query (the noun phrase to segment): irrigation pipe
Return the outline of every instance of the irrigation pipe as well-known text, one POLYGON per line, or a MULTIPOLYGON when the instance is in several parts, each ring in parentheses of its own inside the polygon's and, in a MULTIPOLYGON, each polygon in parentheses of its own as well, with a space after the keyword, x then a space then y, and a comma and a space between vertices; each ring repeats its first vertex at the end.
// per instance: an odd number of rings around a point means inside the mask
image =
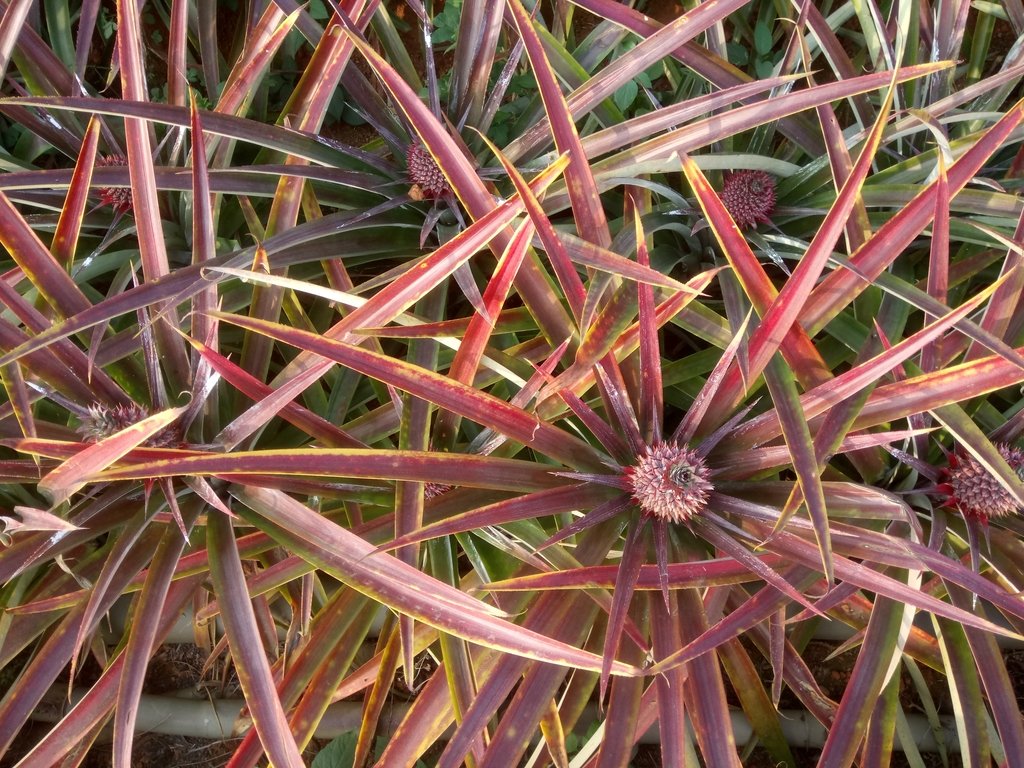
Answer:
MULTIPOLYGON (((140 698, 135 729, 141 733, 155 733, 218 740, 237 737, 232 728, 243 707, 242 699, 199 699, 193 691, 185 691, 175 695, 157 695, 143 694, 140 698)), ((820 748, 824 743, 828 731, 806 711, 785 710, 780 712, 780 722, 785 738, 792 748, 820 748)), ((362 715, 362 704, 358 702, 339 702, 330 706, 316 729, 316 738, 332 739, 344 732, 358 730, 362 715)), ((925 715, 907 714, 906 719, 918 750, 922 752, 939 751, 937 736, 925 715)), ((62 689, 58 694, 64 706, 56 706, 53 699, 34 714, 33 719, 45 722, 57 722, 70 708, 65 697, 67 689, 62 689)), ((940 717, 941 728, 938 737, 949 752, 959 753, 955 716, 944 715, 940 717)), ((747 718, 740 712, 732 712, 732 722, 736 743, 743 746, 753 738, 753 731, 747 718)), ((398 702, 383 711, 380 721, 387 736, 387 723, 400 723, 410 705, 398 702)), ((588 709, 576 728, 582 732, 596 717, 596 709, 588 709)), ((641 737, 641 743, 659 743, 656 725, 641 737)), ((71 700, 76 701, 85 694, 86 689, 75 689, 71 700)))

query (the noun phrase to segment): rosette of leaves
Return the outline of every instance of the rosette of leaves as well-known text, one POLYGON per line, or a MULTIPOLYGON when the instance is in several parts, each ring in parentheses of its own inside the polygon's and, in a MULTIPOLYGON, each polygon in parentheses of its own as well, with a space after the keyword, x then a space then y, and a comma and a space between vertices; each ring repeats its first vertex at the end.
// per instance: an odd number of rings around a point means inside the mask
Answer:
POLYGON ((901 716, 895 669, 925 666, 949 677, 963 753, 973 765, 1024 752, 1020 714, 995 639, 1022 626, 1019 520, 1004 515, 982 540, 928 501, 953 438, 1015 499, 1021 482, 995 444, 1018 437, 1021 312, 1016 199, 977 178, 1010 185, 1022 107, 1002 102, 1021 75, 1015 64, 954 94, 949 60, 961 59, 962 17, 898 18, 903 50, 869 12, 834 30, 812 5, 790 19, 775 76, 755 82, 729 65, 719 30, 752 10, 741 0, 705 3, 662 27, 623 4, 582 0, 577 7, 602 19, 586 34, 557 12, 548 22, 513 3, 464 2, 444 105, 429 46, 419 72, 384 9, 367 44, 371 10, 357 3, 323 29, 303 8, 289 15, 274 4, 238 32, 250 44, 216 50, 217 36, 189 46, 188 4, 175 4, 168 22, 168 104, 149 103, 137 9, 124 2, 116 42, 122 100, 103 97, 89 37, 47 17, 46 35, 5 15, 16 50, 7 73, 28 93, 0 103, 58 161, 3 176, 3 267, 3 515, 23 524, 0 553, 4 608, 1 663, 20 675, 0 703, 0 750, 6 752, 41 700, 77 686, 77 704, 28 748, 23 765, 72 764, 112 721, 114 765, 130 766, 134 711, 149 657, 187 604, 195 607, 198 638, 211 658, 230 653, 247 705, 233 764, 295 766, 331 701, 362 693, 356 762, 370 756, 395 675, 424 652, 439 660, 386 744, 379 765, 412 764, 455 728, 430 759, 436 765, 568 764, 567 737, 592 702, 607 726, 573 758, 582 765, 626 765, 636 737, 657 721, 663 764, 739 765, 751 746, 735 743, 731 714, 741 709, 776 762, 794 765, 776 707, 785 686, 829 731, 820 764, 886 763, 901 716), (400 194, 405 128, 436 163, 469 225, 435 249, 419 248, 424 213, 400 194), (857 663, 841 700, 825 698, 800 654, 811 628, 825 616, 852 626, 857 663), (780 181, 771 231, 741 233, 719 196, 718 170, 767 172, 780 181), (338 82, 381 137, 359 149, 318 135, 338 82), (307 42, 309 61, 284 105, 262 98, 274 51, 307 42), (526 74, 536 85, 507 145, 488 146, 492 118, 526 74), (131 184, 132 217, 107 241, 110 211, 86 211, 91 189, 131 184), (651 110, 623 115, 613 94, 657 65, 665 73, 641 94, 651 110), (652 269, 656 255, 688 248, 697 253, 686 276, 652 269), (859 74, 839 41, 851 31, 865 39, 873 73, 859 74), (104 131, 125 147, 128 167, 96 167, 104 131), (114 639, 101 633, 104 614, 122 598, 133 617, 114 639), (81 440, 82 413, 135 414, 81 440), (189 107, 184 72, 199 71, 213 110, 189 107), (394 617, 362 656, 381 605, 394 617), (98 661, 96 681, 76 678, 85 653, 98 661), (350 56, 362 56, 381 87, 370 86, 350 56), (770 680, 756 674, 757 655, 769 660, 770 680), (894 102, 919 110, 892 121, 894 102), (232 65, 221 88, 218 53, 232 65), (637 44, 608 59, 628 34, 637 44))

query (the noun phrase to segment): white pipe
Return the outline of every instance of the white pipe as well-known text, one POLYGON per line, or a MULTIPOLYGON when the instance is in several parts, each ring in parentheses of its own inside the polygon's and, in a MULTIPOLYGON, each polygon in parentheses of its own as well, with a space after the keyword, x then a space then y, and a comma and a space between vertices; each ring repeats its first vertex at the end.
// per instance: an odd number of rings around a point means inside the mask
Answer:
MULTIPOLYGON (((200 699, 191 690, 186 696, 144 694, 140 697, 136 723, 137 731, 186 736, 216 740, 240 736, 232 730, 245 702, 240 699, 200 699)), ((785 710, 780 712, 780 722, 783 733, 790 746, 798 748, 821 748, 828 733, 825 727, 806 711, 785 710)), ((339 702, 330 706, 314 733, 318 739, 332 739, 345 732, 358 729, 362 716, 362 705, 358 702, 339 702)), ((936 736, 927 718, 921 715, 911 714, 905 716, 918 749, 925 752, 938 751, 936 736)), ((942 740, 949 752, 960 752, 954 715, 940 716, 942 740)), ((753 738, 753 731, 743 712, 734 711, 731 716, 737 745, 744 745, 753 738)), ((409 704, 395 702, 380 717, 381 724, 401 722, 408 710, 409 704)), ((67 705, 63 710, 40 711, 34 718, 44 722, 57 722, 68 711, 67 705)), ((596 709, 588 708, 577 728, 585 732, 587 723, 596 719, 596 709)), ((641 743, 659 743, 656 725, 641 737, 641 743)), ((79 701, 86 689, 75 689, 72 701, 79 701)))

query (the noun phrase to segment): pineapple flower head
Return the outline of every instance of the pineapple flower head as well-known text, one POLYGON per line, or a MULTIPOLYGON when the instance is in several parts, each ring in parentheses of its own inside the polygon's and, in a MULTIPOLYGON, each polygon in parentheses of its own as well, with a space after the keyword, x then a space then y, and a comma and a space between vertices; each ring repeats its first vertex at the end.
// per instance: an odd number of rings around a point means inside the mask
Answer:
MULTIPOLYGON (((941 488, 949 495, 949 506, 954 506, 967 518, 986 522, 990 519, 1002 517, 1017 513, 1021 510, 1021 506, 1000 481, 972 456, 955 452, 950 458, 950 465, 941 488)), ((1024 478, 1024 450, 1004 443, 996 444, 997 450, 1019 477, 1024 478)))
MULTIPOLYGON (((137 423, 150 415, 148 409, 135 403, 110 407, 100 403, 95 403, 88 407, 86 414, 81 416, 77 431, 86 442, 98 442, 137 423)), ((144 445, 151 447, 169 447, 179 444, 181 437, 175 425, 171 425, 147 440, 144 445)))
POLYGON ((726 176, 720 196, 723 203, 740 230, 755 228, 758 223, 770 223, 770 216, 774 210, 776 202, 775 185, 773 178, 763 170, 740 170, 726 176))
POLYGON ((415 199, 438 199, 450 194, 452 190, 447 180, 430 153, 418 142, 413 142, 409 147, 406 155, 409 178, 415 188, 409 194, 415 199))
MULTIPOLYGON (((126 213, 132 209, 132 195, 130 187, 102 187, 98 190, 102 205, 110 205, 119 213, 126 213)), ((97 161, 97 166, 104 167, 127 167, 128 163, 127 158, 123 154, 101 156, 97 161)))
POLYGON ((441 483, 433 482, 427 482, 424 487, 424 497, 426 501, 443 495, 452 489, 453 486, 441 483))
POLYGON ((682 523, 703 512, 713 487, 710 481, 710 472, 703 459, 696 451, 678 445, 672 442, 660 442, 651 446, 639 457, 636 465, 626 468, 627 483, 633 499, 645 515, 667 522, 682 523))

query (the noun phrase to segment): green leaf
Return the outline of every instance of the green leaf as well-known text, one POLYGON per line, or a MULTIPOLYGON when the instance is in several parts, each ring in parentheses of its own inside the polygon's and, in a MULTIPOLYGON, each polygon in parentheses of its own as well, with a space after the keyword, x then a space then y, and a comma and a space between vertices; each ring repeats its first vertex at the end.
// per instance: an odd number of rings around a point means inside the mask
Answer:
POLYGON ((754 33, 754 44, 756 52, 762 56, 766 55, 772 51, 772 34, 771 30, 766 24, 758 23, 755 28, 754 33))
POLYGON ((615 104, 622 110, 626 110, 635 100, 638 93, 638 86, 636 80, 631 80, 626 83, 614 93, 613 98, 615 104))
POLYGON ((318 753, 311 764, 311 768, 347 768, 352 765, 357 741, 357 731, 346 731, 332 741, 318 753))

